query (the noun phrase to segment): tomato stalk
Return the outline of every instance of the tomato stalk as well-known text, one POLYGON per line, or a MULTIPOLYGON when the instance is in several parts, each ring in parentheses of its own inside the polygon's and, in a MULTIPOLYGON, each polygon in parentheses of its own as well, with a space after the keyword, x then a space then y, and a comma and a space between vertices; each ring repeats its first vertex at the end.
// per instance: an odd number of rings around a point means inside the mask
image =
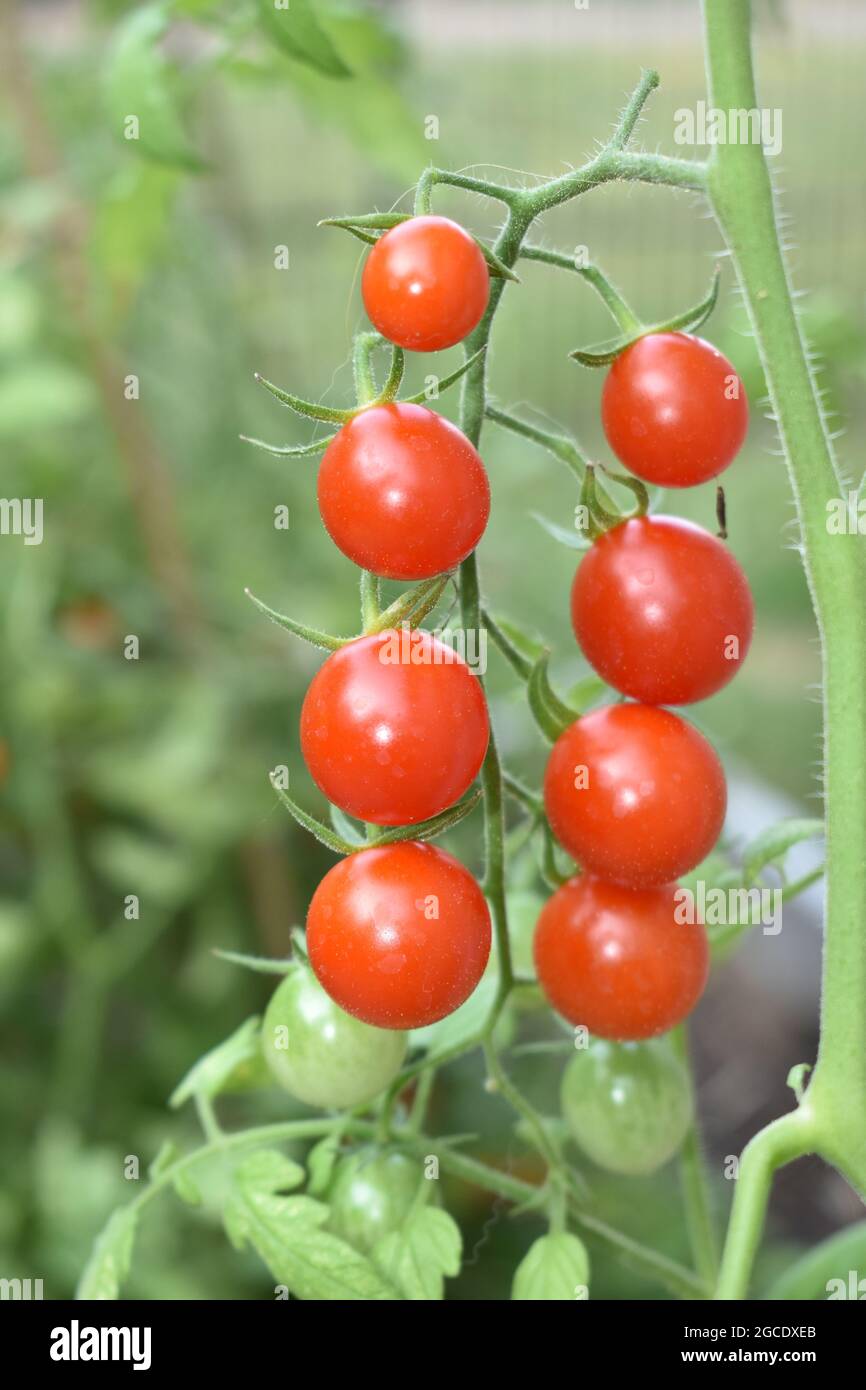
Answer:
MULTIPOLYGON (((707 194, 737 270, 762 363, 788 467, 800 530, 800 550, 821 640, 823 678, 824 776, 827 858, 820 1046, 817 1063, 799 1108, 758 1133, 743 1153, 717 1296, 724 1299, 744 1297, 775 1169, 812 1150, 834 1165, 866 1196, 866 938, 863 927, 863 904, 866 899, 866 790, 866 557, 859 535, 830 535, 827 528, 828 505, 844 492, 794 303, 778 231, 771 178, 760 144, 715 145, 708 166, 707 194)), ((758 109, 750 42, 749 0, 704 0, 709 101, 722 110, 758 109)))

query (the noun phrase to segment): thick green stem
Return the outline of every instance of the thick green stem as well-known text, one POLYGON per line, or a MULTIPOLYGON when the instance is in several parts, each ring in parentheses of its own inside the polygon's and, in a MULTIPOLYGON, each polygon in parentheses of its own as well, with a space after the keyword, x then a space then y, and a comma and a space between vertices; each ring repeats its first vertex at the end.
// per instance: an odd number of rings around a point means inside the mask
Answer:
POLYGON ((746 1297, 752 1265, 762 1232, 773 1175, 778 1168, 813 1149, 812 1117, 807 1109, 801 1108, 782 1117, 759 1132, 748 1144, 741 1155, 734 1199, 716 1294, 718 1300, 738 1300, 746 1297))
MULTIPOLYGON (((843 491, 795 307, 777 228, 772 183, 760 143, 715 145, 708 170, 708 195, 737 269, 759 350, 789 470, 800 530, 801 553, 821 639, 823 667, 824 779, 827 848, 824 950, 819 1058, 805 1099, 814 1119, 815 1146, 866 1194, 866 932, 863 921, 866 898, 866 591, 866 553, 857 534, 830 534, 827 508, 843 491)), ((724 110, 757 109, 750 40, 748 0, 704 0, 710 105, 724 110)))

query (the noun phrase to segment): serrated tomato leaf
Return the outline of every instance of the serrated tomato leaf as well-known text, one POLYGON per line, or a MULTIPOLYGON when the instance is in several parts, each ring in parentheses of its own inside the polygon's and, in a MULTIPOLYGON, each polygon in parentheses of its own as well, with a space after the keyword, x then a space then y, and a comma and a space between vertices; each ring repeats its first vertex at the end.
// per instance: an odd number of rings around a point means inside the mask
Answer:
POLYGON ((373 1249, 373 1261, 384 1278, 400 1289, 403 1298, 412 1301, 442 1300, 445 1276, 454 1277, 459 1273, 463 1241, 459 1229, 448 1213, 438 1208, 424 1206, 415 1210, 399 1230, 382 1238, 373 1249))
POLYGON ((328 1206, 306 1195, 284 1195, 285 1189, 297 1187, 304 1171, 278 1152, 265 1150, 254 1155, 235 1170, 231 1193, 223 1214, 228 1236, 237 1249, 252 1245, 279 1285, 285 1285, 296 1298, 309 1301, 397 1301, 401 1296, 369 1260, 323 1228, 328 1216, 328 1206))

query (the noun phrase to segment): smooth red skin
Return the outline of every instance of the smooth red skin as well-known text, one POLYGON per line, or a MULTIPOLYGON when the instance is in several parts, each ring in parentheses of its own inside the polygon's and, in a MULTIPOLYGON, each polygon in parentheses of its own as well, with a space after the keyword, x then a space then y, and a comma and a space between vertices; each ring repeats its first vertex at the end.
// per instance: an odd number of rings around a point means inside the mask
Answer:
POLYGON ((720 759, 705 738, 677 715, 653 706, 623 704, 604 707, 581 717, 562 734, 551 751, 544 782, 545 809, 555 837, 586 871, 632 888, 662 885, 691 870, 710 852, 722 829, 726 807, 726 782, 720 759), (575 788, 576 769, 584 769, 583 785, 575 788))
POLYGON ((331 654, 314 678, 303 703, 300 721, 301 747, 309 772, 325 796, 348 814, 379 825, 413 824, 440 813, 460 798, 478 774, 490 738, 487 708, 481 685, 460 657, 426 632, 417 629, 413 633, 387 632, 360 638, 331 654), (381 660, 396 651, 400 660, 381 660))
POLYGON ((682 704, 701 700, 717 692, 733 678, 748 653, 754 626, 754 606, 746 575, 725 545, 711 534, 685 520, 664 516, 651 516, 625 522, 595 540, 578 567, 571 593, 571 616, 575 634, 588 661, 608 684, 625 694, 649 704, 682 704), (738 638, 738 658, 725 656, 731 636, 738 638))
POLYGON ((706 931, 700 923, 680 924, 674 919, 676 883, 637 891, 584 875, 569 880, 545 903, 536 928, 534 951, 539 983, 554 1009, 575 1026, 585 1026, 592 1035, 616 1041, 635 1041, 656 1036, 674 1027, 693 1010, 703 991, 710 966, 706 931))
POLYGON ((474 240, 459 224, 440 216, 426 215, 411 218, 383 234, 371 249, 363 270, 362 293, 368 317, 381 334, 394 343, 411 351, 426 352, 447 348, 463 340, 477 325, 486 309, 490 288, 489 275, 484 257, 474 240))
POLYGON ((683 333, 658 333, 645 335, 616 358, 605 381, 601 406, 603 425, 608 442, 621 461, 642 480, 666 487, 687 487, 707 481, 726 469, 739 451, 747 433, 749 412, 745 389, 732 364, 707 341, 683 333), (737 397, 729 399, 726 395, 732 376, 739 382, 737 397))
POLYGON ((491 945, 490 913, 479 885, 465 867, 451 855, 428 844, 409 841, 386 847, 363 850, 339 862, 318 885, 308 911, 306 939, 310 963, 323 988, 340 1007, 362 1021, 382 1028, 409 1029, 427 1026, 456 1010, 474 990, 486 967, 491 945), (438 917, 427 915, 435 903, 438 917))
POLYGON ((387 579, 422 580, 456 567, 476 546, 486 528, 490 507, 490 490, 486 472, 476 449, 456 426, 429 409, 414 404, 393 404, 366 409, 344 426, 323 454, 318 481, 318 500, 323 522, 333 541, 355 564, 387 579))

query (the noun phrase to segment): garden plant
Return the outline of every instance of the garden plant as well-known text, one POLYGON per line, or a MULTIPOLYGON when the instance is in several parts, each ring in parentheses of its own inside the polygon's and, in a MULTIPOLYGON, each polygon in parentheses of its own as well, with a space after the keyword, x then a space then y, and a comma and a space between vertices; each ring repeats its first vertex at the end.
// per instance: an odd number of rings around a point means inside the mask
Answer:
MULTIPOLYGON (((262 613, 323 653, 300 713, 299 743, 311 777, 332 808, 326 824, 275 774, 274 793, 297 821, 337 856, 281 959, 233 956, 236 966, 273 974, 276 986, 263 1018, 250 1020, 191 1068, 171 1100, 197 1106, 205 1143, 185 1153, 168 1144, 152 1164, 149 1185, 111 1217, 80 1280, 80 1298, 119 1298, 148 1205, 170 1193, 194 1205, 201 1199, 196 1170, 219 1156, 225 1163, 224 1221, 230 1241, 259 1255, 281 1295, 310 1300, 439 1299, 461 1266, 461 1232, 440 1195, 442 1175, 494 1195, 512 1211, 547 1222, 512 1275, 515 1300, 591 1297, 592 1275, 582 1235, 606 1242, 664 1293, 685 1299, 746 1299, 775 1170, 802 1155, 817 1154, 866 1196, 866 857, 866 635, 863 537, 829 528, 828 513, 844 493, 783 259, 770 176, 761 143, 716 144, 705 161, 636 149, 639 118, 660 78, 645 71, 610 135, 583 166, 540 183, 500 182, 430 166, 419 175, 412 210, 383 213, 324 209, 326 222, 365 243, 361 293, 372 327, 354 340, 355 403, 344 408, 318 405, 262 380, 277 401, 326 429, 304 446, 258 444, 299 470, 317 467, 320 516, 335 546, 361 570, 358 632, 323 633, 255 598, 262 613), (645 324, 595 259, 547 248, 536 226, 545 213, 616 180, 666 185, 704 202, 716 219, 749 313, 789 471, 802 558, 822 639, 825 819, 774 824, 735 857, 717 851, 727 806, 723 764, 688 712, 738 675, 756 621, 748 580, 727 544, 723 484, 748 430, 749 402, 733 365, 698 334, 717 302, 719 269, 703 302, 645 324), (749 923, 710 926, 681 910, 697 878, 747 890, 777 871, 797 841, 824 837, 826 898, 820 1052, 791 1075, 791 1109, 755 1135, 741 1156, 724 1239, 703 1162, 686 1030, 714 962, 733 950, 749 923), (490 428, 509 430, 573 472, 579 555, 572 591, 561 598, 591 672, 570 692, 553 689, 545 646, 501 613, 475 558, 492 505, 483 447, 490 428), (609 460, 589 462, 576 439, 504 408, 495 397, 495 322, 503 294, 522 294, 521 265, 529 260, 580 279, 601 297, 615 324, 606 349, 575 348, 575 371, 595 371, 609 460), (436 1132, 429 1120, 436 1079, 451 1061, 480 1050, 489 1093, 513 1111, 518 1139, 544 1166, 544 1179, 533 1182, 473 1154, 474 1137, 436 1132), (592 1210, 591 1164, 630 1179, 678 1158, 693 1261, 685 1265, 606 1224, 592 1210), (550 751, 532 786, 504 766, 474 655, 482 633, 518 683, 550 751), (562 1033, 544 1063, 561 1071, 561 1114, 542 1114, 513 1080, 508 1057, 535 1010, 554 1014, 562 1033), (220 1094, 275 1085, 314 1109, 310 1116, 227 1132, 215 1114, 220 1094), (443 185, 493 200, 505 217, 492 246, 434 208, 443 185), (719 534, 670 514, 679 490, 715 480, 719 534), (462 821, 483 842, 478 875, 437 843, 462 821), (535 855, 544 891, 529 921, 513 865, 535 855), (400 397, 407 352, 432 363, 424 392, 400 397), (464 361, 439 377, 434 353, 462 343, 464 361), (460 391, 459 428, 437 412, 440 395, 460 391), (382 580, 402 587, 387 601, 382 580)), ((721 111, 757 109, 747 0, 704 0, 708 101, 721 111)), ((816 877, 784 883, 786 902, 816 877)))

